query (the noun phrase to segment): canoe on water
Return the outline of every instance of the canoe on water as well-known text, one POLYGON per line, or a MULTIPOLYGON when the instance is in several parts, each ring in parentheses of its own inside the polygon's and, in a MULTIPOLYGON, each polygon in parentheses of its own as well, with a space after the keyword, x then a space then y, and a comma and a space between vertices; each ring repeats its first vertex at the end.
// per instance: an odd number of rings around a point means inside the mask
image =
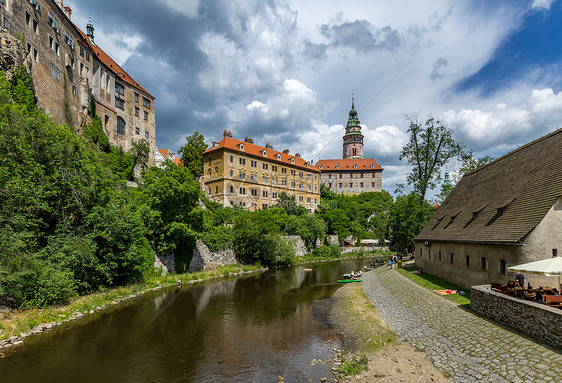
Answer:
POLYGON ((362 279, 347 279, 345 280, 337 280, 338 283, 347 283, 358 282, 362 282, 362 279))

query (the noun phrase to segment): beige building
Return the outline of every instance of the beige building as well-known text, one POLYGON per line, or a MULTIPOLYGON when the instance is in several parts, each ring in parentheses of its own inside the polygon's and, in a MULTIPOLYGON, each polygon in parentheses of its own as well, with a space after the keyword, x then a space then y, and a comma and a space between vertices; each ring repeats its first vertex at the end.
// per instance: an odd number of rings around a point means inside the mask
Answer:
POLYGON ((38 101, 45 111, 51 114, 57 123, 73 126, 78 130, 87 122, 87 110, 91 99, 95 100, 97 113, 101 117, 104 129, 111 143, 129 151, 132 143, 141 139, 146 139, 150 147, 149 165, 154 165, 155 142, 155 124, 154 97, 130 76, 95 43, 93 25, 88 22, 86 34, 71 22, 72 8, 63 5, 63 0, 0 0, 0 17, 3 27, 13 35, 21 39, 32 63, 31 71, 38 101))
MULTIPOLYGON (((493 282, 503 282, 514 279, 514 275, 506 271, 508 267, 561 255, 562 245, 562 129, 523 146, 464 176, 415 239, 416 266, 421 267, 427 272, 464 287, 493 282)), ((525 275, 533 285, 556 285, 556 278, 525 275)))
POLYGON ((203 189, 209 199, 219 202, 225 206, 238 206, 253 210, 261 208, 271 207, 275 204, 280 193, 285 192, 290 196, 294 196, 297 204, 303 206, 310 212, 315 211, 320 201, 320 171, 313 164, 302 159, 298 153, 291 155, 288 149, 281 152, 273 150, 272 146, 268 144, 264 147, 254 145, 253 140, 246 137, 245 141, 234 140, 230 132, 225 131, 223 140, 213 143, 213 146, 203 153, 204 169, 203 189))

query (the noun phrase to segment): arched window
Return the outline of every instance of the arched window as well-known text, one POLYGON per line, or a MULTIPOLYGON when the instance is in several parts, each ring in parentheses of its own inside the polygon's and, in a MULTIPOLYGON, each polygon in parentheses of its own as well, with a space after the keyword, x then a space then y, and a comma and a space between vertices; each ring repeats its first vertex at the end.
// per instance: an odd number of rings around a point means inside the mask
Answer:
POLYGON ((117 133, 123 135, 125 134, 125 123, 124 119, 118 116, 117 119, 117 133))

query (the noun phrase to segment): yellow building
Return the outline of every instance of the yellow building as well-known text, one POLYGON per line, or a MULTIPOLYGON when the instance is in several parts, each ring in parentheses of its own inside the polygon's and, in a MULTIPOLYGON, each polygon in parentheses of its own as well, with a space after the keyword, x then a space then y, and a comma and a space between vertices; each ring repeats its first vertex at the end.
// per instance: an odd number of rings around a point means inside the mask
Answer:
POLYGON ((268 144, 264 147, 254 145, 252 139, 246 137, 245 141, 240 141, 232 138, 232 133, 225 131, 223 140, 219 142, 213 142, 213 146, 203 153, 204 169, 204 176, 203 185, 204 191, 210 200, 219 202, 225 206, 238 206, 249 209, 256 209, 269 207, 275 204, 280 193, 284 192, 290 196, 294 196, 297 204, 304 207, 310 212, 315 211, 320 201, 320 170, 310 162, 303 160, 299 154, 291 155, 288 149, 281 152, 275 151, 272 146, 268 144))

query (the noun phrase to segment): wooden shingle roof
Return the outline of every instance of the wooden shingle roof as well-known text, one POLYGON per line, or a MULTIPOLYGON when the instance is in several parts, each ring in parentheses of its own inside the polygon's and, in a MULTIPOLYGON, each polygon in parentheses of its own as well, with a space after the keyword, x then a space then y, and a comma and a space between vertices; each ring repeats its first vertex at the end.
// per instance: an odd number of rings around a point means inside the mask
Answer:
POLYGON ((480 243, 520 243, 541 221, 558 198, 562 196, 562 128, 523 146, 464 176, 414 240, 427 241, 475 242, 480 243))

